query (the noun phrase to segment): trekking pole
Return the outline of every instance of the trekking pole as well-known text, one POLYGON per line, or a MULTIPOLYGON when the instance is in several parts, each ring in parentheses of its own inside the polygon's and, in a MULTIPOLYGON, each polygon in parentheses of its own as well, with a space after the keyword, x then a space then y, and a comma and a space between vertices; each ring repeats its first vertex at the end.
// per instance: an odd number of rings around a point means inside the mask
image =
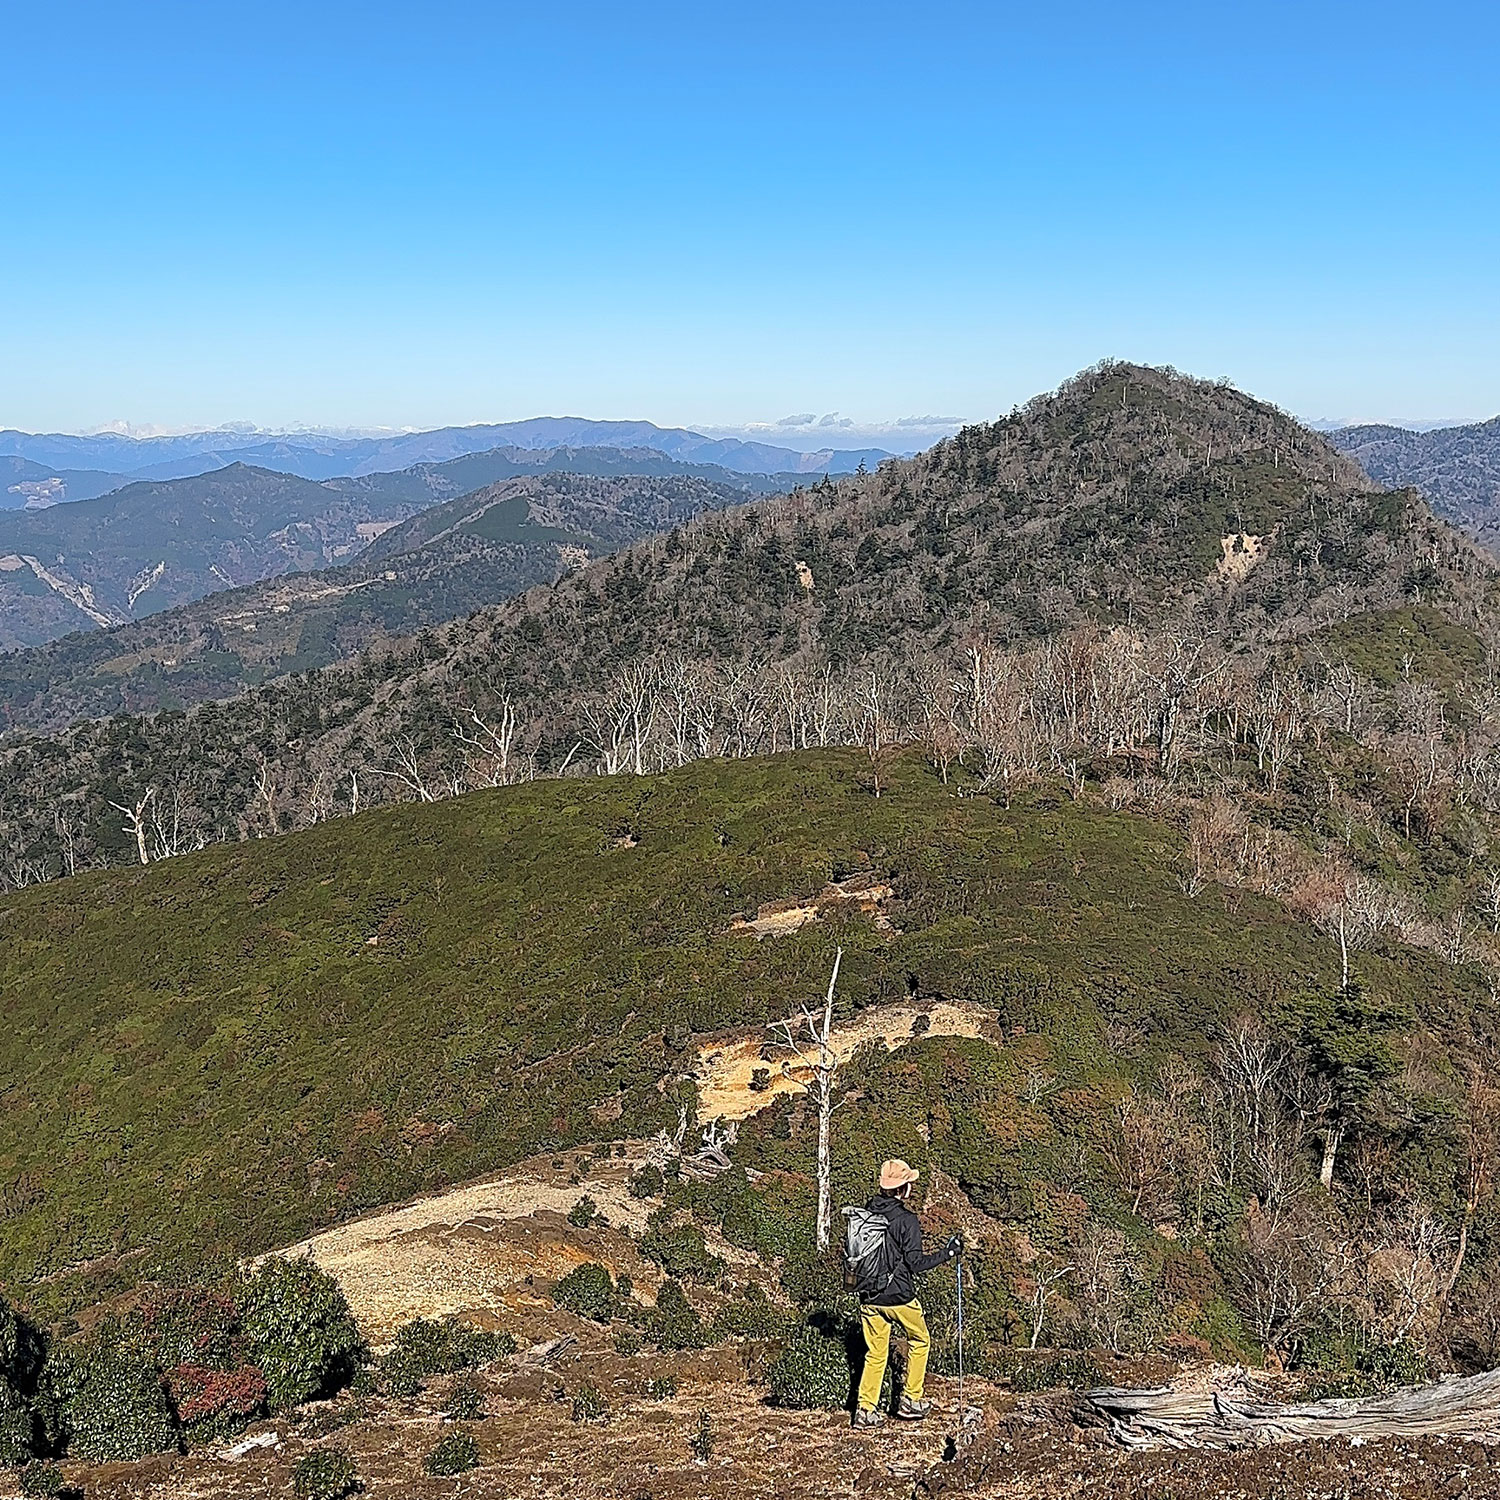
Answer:
POLYGON ((961 1251, 956 1258, 957 1270, 957 1289, 956 1316, 958 1351, 958 1373, 960 1420, 961 1425, 967 1409, 965 1398, 964 1365, 963 1299, 964 1285, 964 1271, 961 1251))

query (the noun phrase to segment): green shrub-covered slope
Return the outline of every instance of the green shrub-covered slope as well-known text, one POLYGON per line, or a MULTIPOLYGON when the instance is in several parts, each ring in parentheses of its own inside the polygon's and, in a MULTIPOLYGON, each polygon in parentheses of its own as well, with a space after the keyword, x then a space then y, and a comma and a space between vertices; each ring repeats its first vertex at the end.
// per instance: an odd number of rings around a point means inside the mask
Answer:
MULTIPOLYGON (((1216 1020, 1247 1007, 1270 1008, 1337 976, 1336 950, 1271 902, 1209 890, 1189 900, 1174 875, 1179 835, 1142 817, 1074 805, 1048 792, 1007 812, 985 797, 957 797, 913 758, 900 762, 878 800, 856 755, 819 753, 754 761, 698 763, 664 778, 546 782, 365 814, 275 840, 220 847, 139 870, 88 874, 4 897, 0 905, 0 973, 6 1022, 0 1042, 0 1280, 37 1306, 62 1306, 147 1276, 158 1263, 270 1248, 352 1213, 573 1141, 643 1132, 676 1117, 676 1095, 658 1083, 690 1065, 695 1034, 762 1023, 823 986, 835 939, 846 947, 840 1002, 847 1008, 918 997, 981 1000, 1030 1037, 1056 1035, 1075 1076, 1109 1078, 1169 1049, 1201 1054, 1216 1020), (888 875, 900 898, 892 934, 859 917, 762 942, 727 930, 736 915, 866 868, 888 875)), ((1415 1017, 1457 1026, 1479 1000, 1460 972, 1397 949, 1362 957, 1362 971, 1415 1017)))

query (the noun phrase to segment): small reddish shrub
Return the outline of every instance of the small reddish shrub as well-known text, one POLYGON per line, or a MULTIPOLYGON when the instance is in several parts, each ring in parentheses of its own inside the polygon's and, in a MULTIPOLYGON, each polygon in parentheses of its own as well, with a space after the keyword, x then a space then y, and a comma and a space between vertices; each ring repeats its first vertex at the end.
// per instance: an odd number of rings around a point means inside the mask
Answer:
POLYGON ((265 1409, 266 1383, 263 1373, 255 1366, 244 1366, 228 1372, 184 1363, 168 1374, 168 1387, 189 1445, 221 1440, 240 1431, 265 1409))

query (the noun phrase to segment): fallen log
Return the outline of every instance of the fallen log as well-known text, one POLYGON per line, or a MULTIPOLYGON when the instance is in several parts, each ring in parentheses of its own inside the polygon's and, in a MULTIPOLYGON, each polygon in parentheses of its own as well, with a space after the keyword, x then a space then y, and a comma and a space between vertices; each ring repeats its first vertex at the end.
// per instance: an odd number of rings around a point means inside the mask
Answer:
POLYGON ((1453 1377, 1371 1398, 1321 1400, 1302 1404, 1267 1402, 1255 1399, 1242 1377, 1228 1387, 1216 1390, 1188 1389, 1170 1386, 1152 1389, 1101 1388, 1083 1393, 1075 1416, 1080 1427, 1105 1427, 1114 1441, 1126 1448, 1233 1448, 1335 1437, 1358 1439, 1429 1436, 1454 1436, 1500 1444, 1500 1370, 1470 1377, 1453 1377))

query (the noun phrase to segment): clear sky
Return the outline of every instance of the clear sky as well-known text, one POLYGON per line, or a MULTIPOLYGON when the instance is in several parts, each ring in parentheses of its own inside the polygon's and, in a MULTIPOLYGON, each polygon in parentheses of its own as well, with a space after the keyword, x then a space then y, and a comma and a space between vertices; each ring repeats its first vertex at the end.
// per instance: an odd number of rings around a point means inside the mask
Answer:
POLYGON ((1500 11, 1491 3, 986 3, 485 3, 91 4, 13 0, 4 9, 6 101, 0 113, 0 426, 74 431, 112 421, 423 426, 561 413, 711 426, 836 410, 856 419, 992 415, 1101 357, 1127 357, 1225 377, 1307 417, 1484 417, 1500 410, 1500 11))

